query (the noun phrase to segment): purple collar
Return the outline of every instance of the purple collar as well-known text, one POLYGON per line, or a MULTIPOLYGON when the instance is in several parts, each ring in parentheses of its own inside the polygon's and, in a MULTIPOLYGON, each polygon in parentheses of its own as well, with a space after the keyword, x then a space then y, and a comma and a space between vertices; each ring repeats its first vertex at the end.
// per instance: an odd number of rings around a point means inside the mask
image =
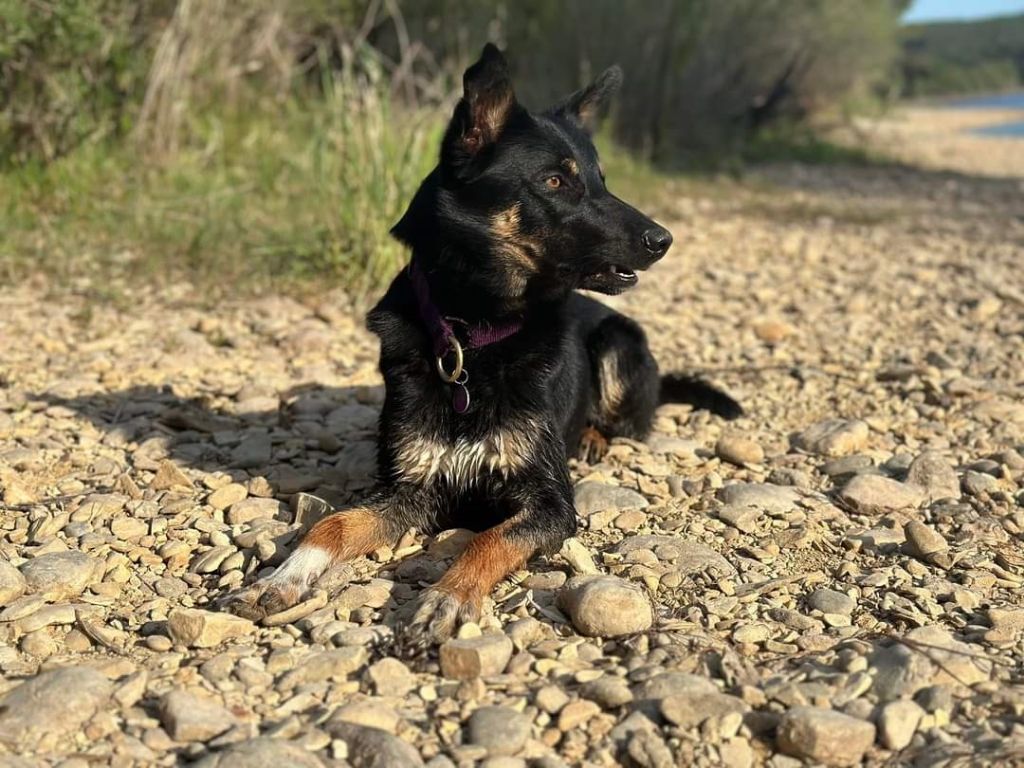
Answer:
POLYGON ((463 348, 470 349, 481 348, 501 341, 517 333, 523 326, 522 320, 518 319, 495 325, 471 325, 459 319, 443 316, 431 298, 429 285, 425 275, 416 261, 412 259, 407 270, 417 301, 420 316, 432 338, 437 370, 441 379, 452 386, 452 397, 453 409, 461 415, 469 410, 470 398, 466 384, 470 376, 463 366, 463 348), (466 329, 466 345, 460 342, 453 327, 452 322, 463 324, 466 329), (450 371, 446 367, 446 358, 455 359, 450 371))
POLYGON ((425 275, 415 260, 411 261, 408 270, 421 318, 432 336, 435 354, 440 357, 448 354, 453 348, 452 340, 458 341, 452 323, 460 323, 466 327, 466 343, 460 345, 466 349, 481 348, 501 341, 517 333, 524 325, 520 318, 496 325, 484 324, 472 326, 461 319, 442 316, 439 310, 430 297, 430 288, 425 275))

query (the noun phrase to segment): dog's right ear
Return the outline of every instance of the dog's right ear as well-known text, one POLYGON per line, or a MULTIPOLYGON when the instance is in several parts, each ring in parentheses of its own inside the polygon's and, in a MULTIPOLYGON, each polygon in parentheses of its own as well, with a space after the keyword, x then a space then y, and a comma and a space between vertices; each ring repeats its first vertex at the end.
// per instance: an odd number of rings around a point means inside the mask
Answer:
POLYGON ((517 105, 506 59, 495 45, 488 43, 484 48, 478 61, 466 70, 463 78, 464 92, 456 107, 442 143, 441 160, 442 168, 453 173, 456 178, 466 178, 479 157, 497 141, 517 105))

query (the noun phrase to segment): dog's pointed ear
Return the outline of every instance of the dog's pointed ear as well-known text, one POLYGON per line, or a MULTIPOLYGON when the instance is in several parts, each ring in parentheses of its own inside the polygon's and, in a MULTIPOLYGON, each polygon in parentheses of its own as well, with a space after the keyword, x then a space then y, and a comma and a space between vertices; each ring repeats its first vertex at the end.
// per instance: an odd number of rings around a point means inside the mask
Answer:
POLYGON ((467 69, 463 78, 464 93, 456 106, 442 145, 442 165, 458 171, 496 142, 504 129, 516 106, 516 100, 506 59, 496 46, 488 42, 484 48, 478 61, 467 69))
POLYGON ((565 117, 575 122, 587 132, 592 133, 596 130, 603 108, 622 84, 623 76, 621 68, 616 64, 607 69, 589 85, 572 94, 550 111, 554 114, 565 117))

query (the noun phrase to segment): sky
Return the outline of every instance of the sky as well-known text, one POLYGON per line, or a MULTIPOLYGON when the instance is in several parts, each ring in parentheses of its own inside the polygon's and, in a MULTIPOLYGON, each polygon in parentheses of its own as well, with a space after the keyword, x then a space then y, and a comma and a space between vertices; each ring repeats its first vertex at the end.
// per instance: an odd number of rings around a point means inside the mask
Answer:
POLYGON ((903 19, 905 23, 940 20, 975 19, 1020 13, 1024 13, 1024 0, 915 0, 903 19))

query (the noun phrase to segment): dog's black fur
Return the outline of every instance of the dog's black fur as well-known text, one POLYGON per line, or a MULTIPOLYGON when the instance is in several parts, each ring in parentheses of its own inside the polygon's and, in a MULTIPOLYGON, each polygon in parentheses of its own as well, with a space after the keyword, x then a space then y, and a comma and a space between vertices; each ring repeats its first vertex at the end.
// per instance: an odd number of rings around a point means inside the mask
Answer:
POLYGON ((410 626, 417 637, 438 641, 451 634, 458 622, 477 617, 482 600, 498 581, 537 552, 556 551, 577 525, 566 458, 577 453, 585 433, 589 449, 610 437, 646 438, 660 399, 694 401, 730 418, 741 413, 735 401, 699 381, 678 377, 661 379, 641 328, 627 317, 574 291, 581 288, 614 295, 634 285, 636 274, 663 257, 672 240, 669 232, 609 192, 590 134, 596 115, 622 79, 618 68, 609 69, 592 84, 544 113, 530 113, 516 102, 505 58, 490 44, 464 77, 464 92, 442 142, 440 163, 424 182, 392 233, 410 248, 440 312, 471 325, 522 322, 520 330, 504 340, 464 353, 471 403, 466 414, 453 410, 451 386, 438 375, 431 331, 425 326, 408 270, 401 272, 368 317, 368 327, 381 338, 380 369, 387 387, 379 434, 379 488, 365 505, 330 517, 315 526, 290 561, 269 579, 256 585, 237 604, 244 613, 269 613, 292 604, 330 562, 360 555, 397 539, 409 526, 428 533, 456 525, 482 531, 439 584, 427 592, 410 626))

